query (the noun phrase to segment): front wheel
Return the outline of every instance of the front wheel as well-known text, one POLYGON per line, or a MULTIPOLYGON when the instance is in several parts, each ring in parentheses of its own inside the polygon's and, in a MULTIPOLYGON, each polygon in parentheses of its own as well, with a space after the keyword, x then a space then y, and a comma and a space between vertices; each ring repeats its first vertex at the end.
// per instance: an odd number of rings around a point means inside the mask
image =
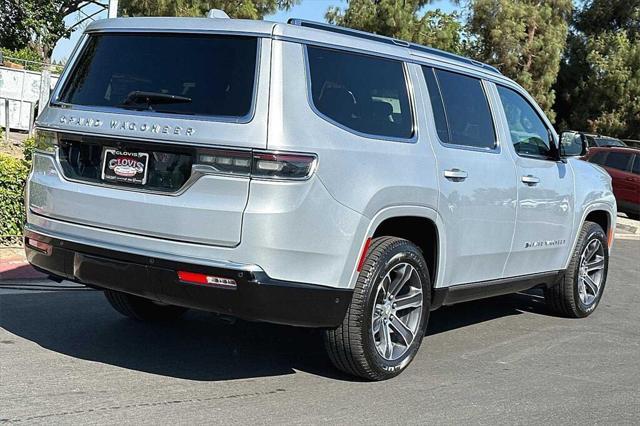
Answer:
POLYGON ((604 231, 598 224, 591 222, 585 222, 579 234, 575 249, 564 277, 562 281, 554 286, 545 290, 545 300, 549 308, 555 313, 568 317, 579 318, 588 316, 595 310, 602 296, 607 278, 609 256, 606 235, 604 231))
POLYGON ((390 237, 380 237, 372 241, 356 285, 351 303, 342 324, 338 328, 325 331, 325 345, 330 358, 336 367, 345 372, 371 380, 384 380, 400 374, 411 362, 419 349, 428 321, 431 289, 428 268, 419 248, 407 240, 390 237))

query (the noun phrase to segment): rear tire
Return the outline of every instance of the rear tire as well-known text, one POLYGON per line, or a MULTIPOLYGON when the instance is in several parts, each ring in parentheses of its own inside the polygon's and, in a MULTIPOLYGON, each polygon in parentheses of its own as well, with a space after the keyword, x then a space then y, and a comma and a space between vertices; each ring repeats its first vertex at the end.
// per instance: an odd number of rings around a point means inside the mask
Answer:
POLYGON ((187 309, 182 307, 170 305, 162 305, 154 302, 148 299, 113 290, 105 289, 104 293, 107 299, 113 308, 124 316, 140 321, 164 321, 176 319, 183 315, 187 309))
POLYGON ((609 256, 606 235, 603 229, 598 224, 586 221, 583 225, 577 240, 576 246, 565 275, 561 282, 552 287, 545 290, 545 300, 548 307, 553 313, 572 318, 581 318, 590 315, 596 308, 602 296, 606 282, 609 256))
POLYGON ((420 346, 428 321, 430 306, 431 285, 427 265, 419 248, 407 240, 391 237, 379 237, 372 241, 357 281, 352 300, 342 324, 338 328, 325 331, 324 340, 329 357, 335 366, 346 373, 370 380, 384 380, 399 375, 414 358, 420 346))

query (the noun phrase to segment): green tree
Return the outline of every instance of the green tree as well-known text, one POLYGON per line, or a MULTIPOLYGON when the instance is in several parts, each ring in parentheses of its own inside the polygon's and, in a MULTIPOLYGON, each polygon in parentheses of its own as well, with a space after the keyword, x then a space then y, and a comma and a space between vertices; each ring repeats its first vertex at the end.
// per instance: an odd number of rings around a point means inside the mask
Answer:
POLYGON ((14 50, 20 50, 26 47, 31 47, 37 51, 44 62, 49 62, 54 47, 60 38, 68 38, 71 33, 106 8, 99 0, 0 0, 0 42, 2 46, 14 50), (85 15, 68 26, 64 21, 65 17, 71 14, 83 10, 90 5, 97 6, 97 11, 85 15))
POLYGON ((349 0, 347 8, 332 7, 327 11, 326 16, 327 21, 333 24, 353 28, 399 39, 427 45, 460 54, 463 49, 463 25, 459 22, 460 15, 456 13, 449 14, 438 10, 421 13, 422 8, 431 0, 349 0))
POLYGON ((120 0, 119 5, 119 13, 123 16, 203 16, 211 9, 220 9, 225 11, 229 16, 234 18, 261 19, 266 15, 273 13, 279 9, 287 10, 293 5, 299 2, 299 0, 246 0, 242 1, 234 0, 120 0))
POLYGON ((558 75, 562 54, 565 47, 568 28, 568 20, 572 11, 572 0, 476 0, 471 3, 471 13, 468 24, 469 30, 474 36, 472 53, 480 60, 498 67, 504 74, 517 81, 534 97, 550 118, 554 120, 555 114, 552 108, 554 104, 555 93, 552 88, 558 75))
POLYGON ((558 97, 556 107, 561 128, 570 128, 621 137, 640 138, 640 0, 592 0, 585 3, 582 9, 575 13, 571 31, 568 37, 568 46, 562 62, 557 84, 558 97))

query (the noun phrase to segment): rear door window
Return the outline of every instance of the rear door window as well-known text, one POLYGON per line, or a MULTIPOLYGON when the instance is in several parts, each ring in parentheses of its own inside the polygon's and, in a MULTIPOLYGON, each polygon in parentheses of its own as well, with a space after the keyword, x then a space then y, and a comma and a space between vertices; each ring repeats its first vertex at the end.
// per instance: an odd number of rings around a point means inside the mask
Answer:
POLYGON ((604 165, 611 168, 623 171, 629 171, 629 164, 632 157, 631 155, 626 153, 620 152, 609 152, 604 165))
POLYGON ((77 105, 152 111, 164 113, 192 115, 242 117, 249 115, 252 107, 256 73, 257 51, 257 38, 250 37, 186 34, 115 33, 91 35, 63 88, 58 100, 65 103, 77 105))
POLYGON ((413 134, 413 118, 409 98, 403 63, 399 61, 312 46, 307 47, 310 74, 312 102, 316 109, 324 116, 352 130, 376 136, 409 139, 413 134))
POLYGON ((599 165, 604 165, 607 154, 607 153, 602 151, 598 151, 590 157, 589 157, 588 161, 599 165))
POLYGON ((489 105, 480 79, 429 67, 422 67, 429 92, 437 132, 442 142, 456 145, 488 149, 493 149, 496 144, 496 137, 489 105))

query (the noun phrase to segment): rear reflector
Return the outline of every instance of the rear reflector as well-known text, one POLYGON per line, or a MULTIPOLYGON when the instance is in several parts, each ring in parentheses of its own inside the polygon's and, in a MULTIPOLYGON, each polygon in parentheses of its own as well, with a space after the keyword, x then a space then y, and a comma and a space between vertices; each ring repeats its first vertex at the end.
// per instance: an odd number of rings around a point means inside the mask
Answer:
POLYGON ((50 244, 39 241, 35 239, 31 238, 27 237, 29 238, 26 238, 26 245, 35 250, 47 255, 51 255, 52 250, 52 246, 50 244))
POLYGON ((357 272, 361 271, 365 261, 371 242, 371 238, 368 238, 365 243, 363 247, 357 267, 357 272))
POLYGON ((177 273, 180 281, 184 283, 194 284, 206 286, 217 287, 231 289, 237 289, 237 284, 235 280, 228 278, 214 276, 203 274, 184 271, 178 271, 177 273))
POLYGON ((609 231, 607 238, 607 245, 609 249, 611 249, 613 242, 615 231, 614 227, 613 229, 612 227, 609 231))

